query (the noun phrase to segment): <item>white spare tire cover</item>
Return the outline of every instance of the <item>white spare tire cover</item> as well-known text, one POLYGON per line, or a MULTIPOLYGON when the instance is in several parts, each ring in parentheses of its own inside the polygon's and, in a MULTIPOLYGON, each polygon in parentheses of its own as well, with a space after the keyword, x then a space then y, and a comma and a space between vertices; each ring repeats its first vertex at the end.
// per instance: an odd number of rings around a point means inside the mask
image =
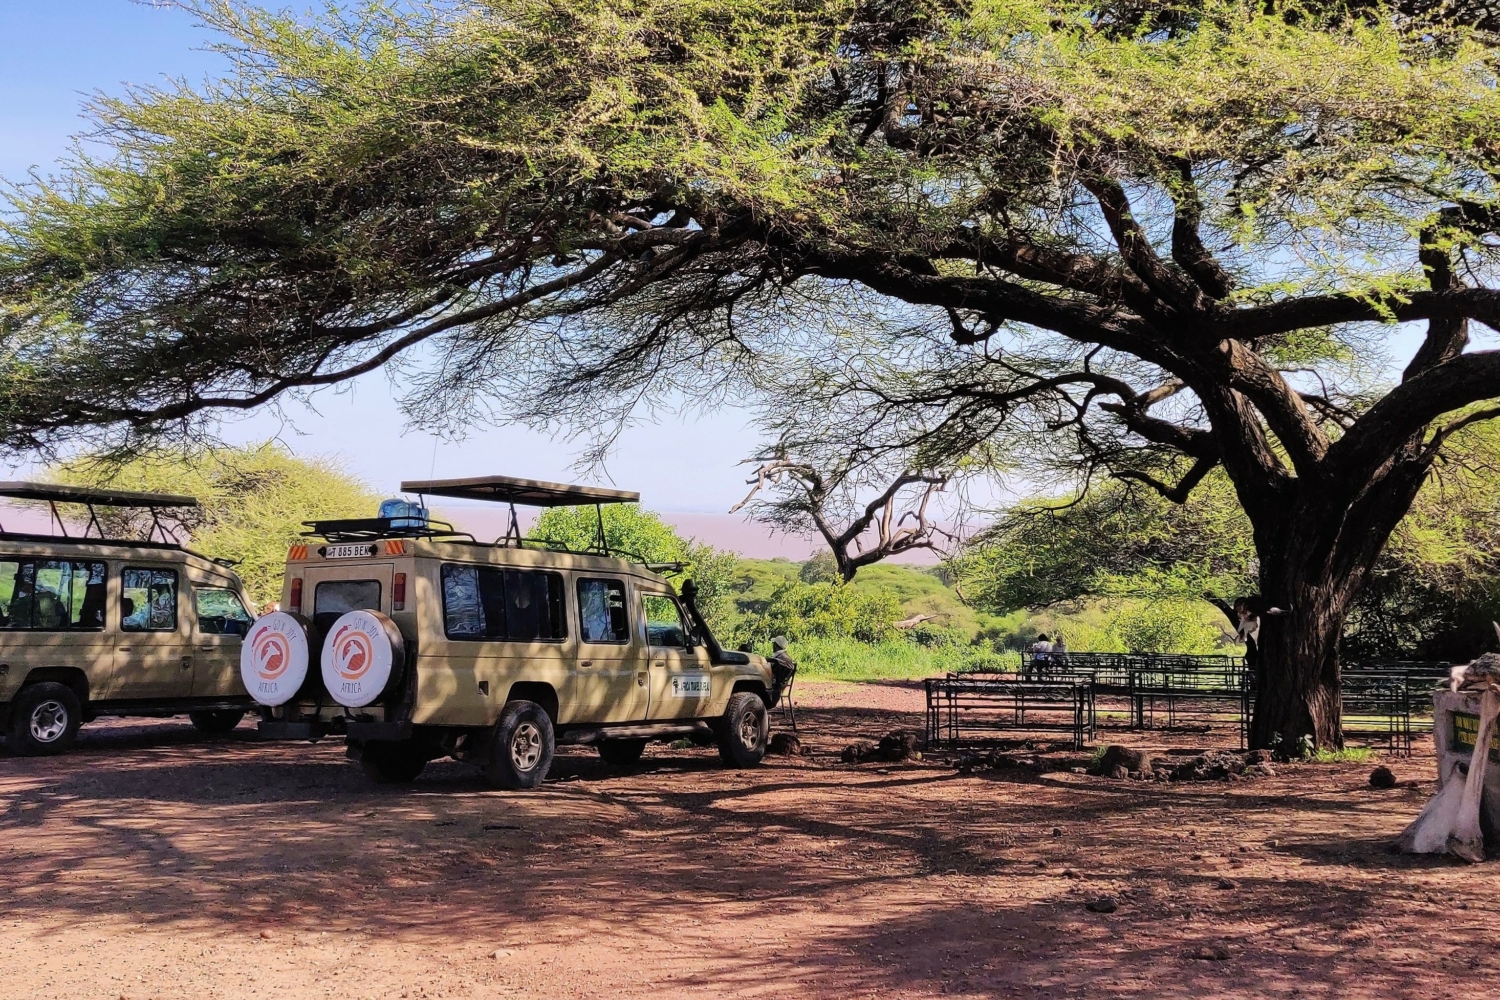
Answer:
POLYGON ((299 616, 277 611, 258 618, 251 627, 242 643, 240 662, 242 680, 247 691, 256 702, 268 706, 280 706, 293 698, 306 680, 310 663, 309 624, 299 616))
POLYGON ((404 642, 398 628, 390 618, 377 611, 358 610, 345 613, 329 629, 322 648, 321 671, 325 687, 334 700, 345 707, 356 708, 367 706, 377 699, 399 672, 404 661, 404 642))

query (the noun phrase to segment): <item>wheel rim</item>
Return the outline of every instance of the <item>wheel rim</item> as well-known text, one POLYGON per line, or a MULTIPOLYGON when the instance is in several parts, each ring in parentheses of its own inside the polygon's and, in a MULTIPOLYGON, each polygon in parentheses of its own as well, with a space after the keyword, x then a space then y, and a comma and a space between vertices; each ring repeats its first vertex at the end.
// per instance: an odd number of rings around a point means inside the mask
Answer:
POLYGON ((749 711, 742 715, 740 723, 740 737, 743 745, 750 749, 755 749, 759 744, 761 737, 760 717, 757 712, 749 711))
POLYGON ((540 729, 532 722, 523 722, 516 729, 510 742, 510 752, 513 763, 519 771, 530 771, 536 767, 542 755, 542 739, 540 729))
POLYGON ((50 699, 37 705, 31 714, 29 725, 31 736, 37 741, 43 743, 54 742, 64 734, 68 725, 68 713, 66 707, 58 700, 50 699))

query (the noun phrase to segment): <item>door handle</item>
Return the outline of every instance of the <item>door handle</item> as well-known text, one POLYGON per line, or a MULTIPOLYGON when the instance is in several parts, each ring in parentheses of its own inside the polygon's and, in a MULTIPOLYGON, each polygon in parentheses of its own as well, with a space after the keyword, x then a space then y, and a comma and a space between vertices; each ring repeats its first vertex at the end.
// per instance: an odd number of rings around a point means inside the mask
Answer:
POLYGON ((651 665, 652 667, 661 668, 665 668, 665 661, 653 661, 651 665))
POLYGON ((638 686, 645 686, 647 682, 647 673, 643 671, 637 673, 637 680, 638 686))
POLYGON ((593 667, 593 661, 589 660, 585 660, 580 662, 580 667, 593 667))
POLYGON ((212 644, 201 644, 198 648, 205 651, 213 651, 216 647, 212 644))
POLYGON ((190 669, 192 666, 193 660, 191 656, 183 656, 181 659, 181 664, 183 669, 190 669))
POLYGON ((129 646, 117 646, 116 649, 121 652, 127 652, 132 651, 133 647, 129 646))

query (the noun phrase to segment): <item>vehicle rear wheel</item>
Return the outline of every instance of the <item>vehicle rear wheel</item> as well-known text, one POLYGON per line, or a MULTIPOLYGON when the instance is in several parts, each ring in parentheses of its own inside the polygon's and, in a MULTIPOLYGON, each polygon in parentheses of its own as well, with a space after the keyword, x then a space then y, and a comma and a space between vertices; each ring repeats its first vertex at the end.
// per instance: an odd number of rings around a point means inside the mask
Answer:
POLYGON ((555 751, 555 734, 552 720, 541 706, 531 701, 517 700, 508 703, 495 726, 484 771, 490 782, 498 787, 515 790, 539 787, 547 776, 555 751))
POLYGON ((361 756, 361 767, 370 779, 381 784, 404 784, 415 780, 425 768, 427 757, 411 740, 397 742, 368 743, 364 746, 361 756))
POLYGON ((206 710, 187 713, 192 724, 200 733, 208 735, 223 735, 236 728, 245 715, 244 710, 206 710))
POLYGON ((30 757, 62 753, 75 742, 82 716, 82 711, 77 695, 67 686, 52 681, 25 686, 12 703, 11 722, 7 742, 13 752, 30 757))
POLYGON ((604 763, 619 766, 628 766, 639 762, 647 743, 647 739, 606 739, 598 745, 599 756, 604 763))
POLYGON ((742 691, 732 695, 724 714, 717 722, 715 729, 721 758, 730 767, 742 768, 757 766, 765 755, 769 728, 768 715, 764 702, 755 693, 742 691))

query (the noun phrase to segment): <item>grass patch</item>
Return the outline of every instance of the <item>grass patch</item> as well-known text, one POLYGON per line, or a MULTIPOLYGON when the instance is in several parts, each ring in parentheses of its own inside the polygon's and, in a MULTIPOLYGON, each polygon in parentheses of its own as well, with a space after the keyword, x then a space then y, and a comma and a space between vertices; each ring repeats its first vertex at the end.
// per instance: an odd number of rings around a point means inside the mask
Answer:
POLYGON ((867 644, 848 639, 807 639, 795 643, 791 651, 798 664, 798 679, 816 680, 861 681, 918 679, 981 666, 1000 666, 1002 655, 989 650, 971 646, 922 646, 906 641, 867 644))
POLYGON ((1376 759, 1376 752, 1369 748, 1345 748, 1340 750, 1321 749, 1314 751, 1308 759, 1310 762, 1327 764, 1338 763, 1367 763, 1376 759))

